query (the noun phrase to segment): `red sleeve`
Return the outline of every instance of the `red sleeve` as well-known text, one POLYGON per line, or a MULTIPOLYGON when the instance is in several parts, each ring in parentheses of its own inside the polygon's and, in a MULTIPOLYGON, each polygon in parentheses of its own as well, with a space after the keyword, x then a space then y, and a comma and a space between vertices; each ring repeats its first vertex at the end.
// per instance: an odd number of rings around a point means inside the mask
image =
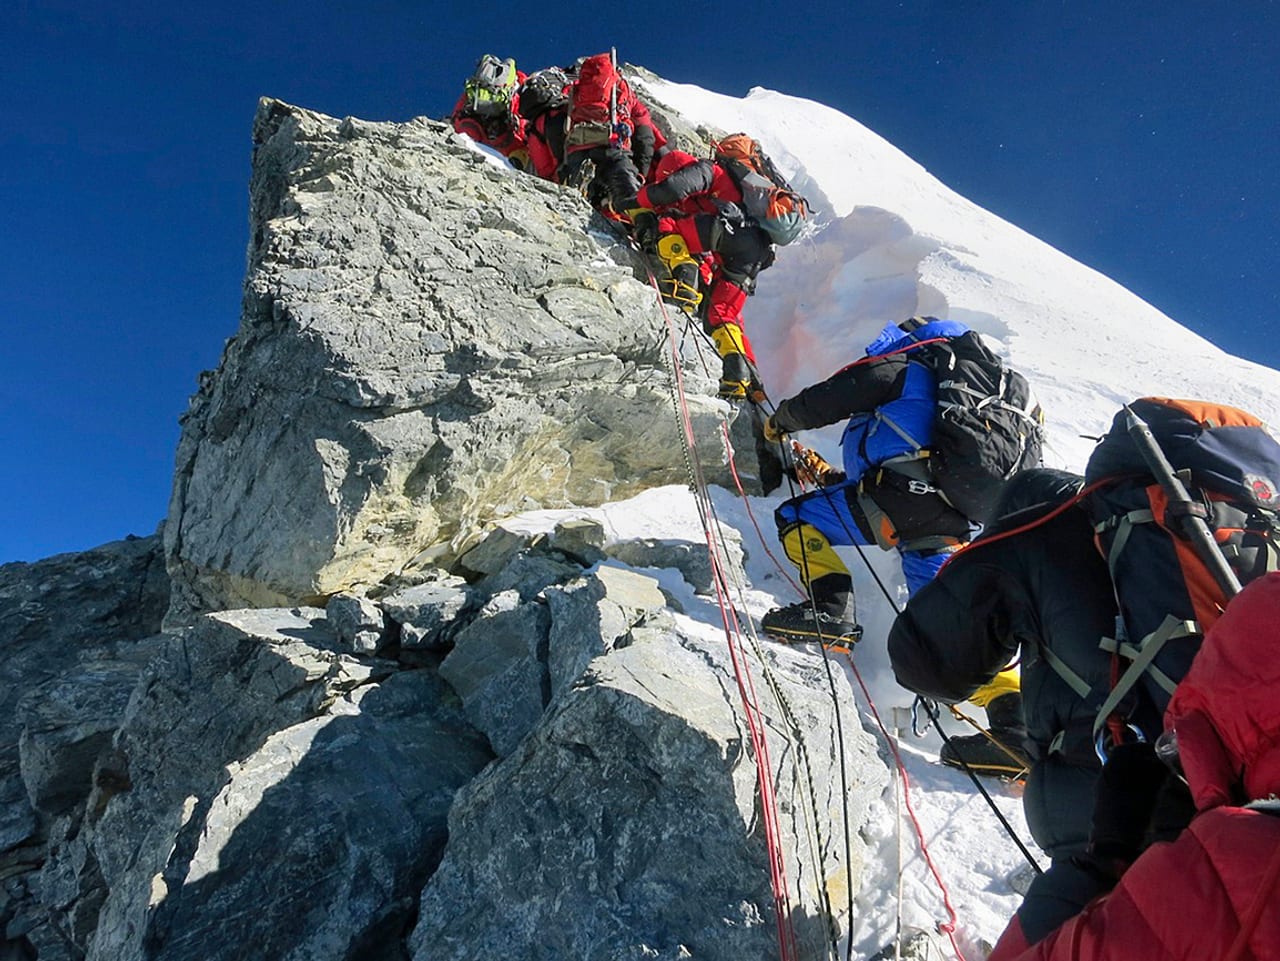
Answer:
POLYGON ((463 118, 465 114, 466 96, 464 91, 459 97, 450 115, 455 131, 460 132, 465 132, 459 127, 459 123, 463 118))
POLYGON ((531 169, 534 174, 543 179, 555 181, 559 160, 547 140, 545 132, 546 115, 545 112, 529 126, 527 142, 531 169))
POLYGON ((1030 947, 1024 934, 1017 914, 1015 914, 1002 934, 988 957, 987 961, 1011 961, 1030 947))

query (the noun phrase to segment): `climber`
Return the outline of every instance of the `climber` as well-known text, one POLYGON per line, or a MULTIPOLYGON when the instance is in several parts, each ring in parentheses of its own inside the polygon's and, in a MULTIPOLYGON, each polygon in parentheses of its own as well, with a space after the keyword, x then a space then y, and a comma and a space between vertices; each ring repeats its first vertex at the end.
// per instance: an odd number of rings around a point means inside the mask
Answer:
POLYGON ((557 67, 549 67, 529 75, 518 91, 518 111, 524 121, 529 160, 528 172, 548 181, 558 181, 559 169, 565 158, 565 127, 569 104, 569 92, 573 82, 571 70, 557 67))
POLYGON ((618 70, 612 53, 603 53, 580 59, 568 90, 563 159, 555 176, 559 182, 584 189, 589 201, 601 212, 616 219, 645 180, 655 155, 665 148, 666 138, 653 122, 651 115, 618 70))
POLYGON ((734 399, 763 397, 752 348, 744 330, 742 311, 747 297, 753 292, 757 275, 774 261, 773 248, 768 234, 744 215, 741 190, 721 164, 671 149, 654 165, 653 180, 636 194, 626 207, 636 241, 655 260, 662 297, 692 315, 700 315, 723 361, 719 395, 734 399), (700 288, 705 261, 712 266, 705 296, 700 288))
POLYGON ((1027 930, 1021 909, 990 955, 991 961, 1105 961, 1139 958, 1161 961, 1189 958, 1280 959, 1280 730, 1280 710, 1275 694, 1280 682, 1280 626, 1280 574, 1270 572, 1247 585, 1208 632, 1185 677, 1176 688, 1164 716, 1164 732, 1156 743, 1126 744, 1109 758, 1100 781, 1089 850, 1079 859, 1089 885, 1077 892, 1076 906, 1109 891, 1053 931, 1042 935, 1027 930), (1164 787, 1185 780, 1197 812, 1187 828, 1169 843, 1143 844, 1161 827, 1164 787))
POLYGON ((1112 659, 1099 648, 1099 639, 1114 635, 1117 610, 1106 563, 1095 547, 1093 527, 1081 509, 1052 512, 1075 497, 1083 482, 1079 476, 1056 470, 1034 469, 1021 472, 1006 485, 994 520, 975 541, 914 594, 891 628, 887 645, 895 677, 907 689, 950 703, 994 693, 986 705, 994 743, 982 734, 952 739, 939 756, 944 762, 996 773, 1011 766, 1011 758, 1004 750, 1027 736, 1035 759, 1024 792, 1025 817, 1035 842, 1051 857, 1051 868, 1035 878, 1018 912, 1020 925, 1035 941, 1062 922, 1062 907, 1090 879, 1072 859, 1083 853, 1088 842, 1089 814, 1100 765, 1094 746, 1093 723, 1107 691, 1112 659), (1083 698, 1049 662, 1050 656, 1067 664, 1083 685, 1098 692, 1083 698), (1006 665, 1020 654, 1024 698, 1014 690, 999 692, 1010 680, 1006 665))
POLYGON ((518 89, 526 78, 517 68, 513 59, 501 59, 487 53, 479 59, 475 69, 464 85, 464 89, 453 109, 451 119, 454 130, 498 151, 517 169, 527 170, 529 166, 529 153, 524 120, 519 112, 518 89))
POLYGON ((912 359, 908 344, 969 333, 966 326, 954 321, 915 318, 901 325, 887 325, 867 349, 866 357, 777 405, 776 412, 765 420, 763 434, 770 443, 796 431, 821 427, 849 417, 842 439, 844 471, 838 471, 815 455, 800 462, 816 483, 816 489, 784 502, 774 514, 786 556, 798 567, 810 599, 766 613, 762 629, 777 640, 796 641, 861 637, 861 628, 854 619, 852 576, 831 545, 878 545, 898 550, 910 592, 928 582, 949 555, 970 539, 971 520, 950 504, 929 480, 898 471, 914 450, 927 449, 932 440, 937 388, 933 369, 912 359))

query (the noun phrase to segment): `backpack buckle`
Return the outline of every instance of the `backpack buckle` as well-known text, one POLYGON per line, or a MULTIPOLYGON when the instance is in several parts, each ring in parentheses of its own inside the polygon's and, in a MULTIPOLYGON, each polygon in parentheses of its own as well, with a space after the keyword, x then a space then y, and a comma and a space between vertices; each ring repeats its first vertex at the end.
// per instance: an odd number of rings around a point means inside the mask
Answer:
MULTIPOLYGON (((1104 725, 1099 731, 1094 742, 1095 751, 1101 763, 1105 764, 1116 744, 1108 727, 1104 725)), ((1142 730, 1136 724, 1130 723, 1125 725, 1125 729, 1134 736, 1133 740, 1138 743, 1145 743, 1147 739, 1142 730)))

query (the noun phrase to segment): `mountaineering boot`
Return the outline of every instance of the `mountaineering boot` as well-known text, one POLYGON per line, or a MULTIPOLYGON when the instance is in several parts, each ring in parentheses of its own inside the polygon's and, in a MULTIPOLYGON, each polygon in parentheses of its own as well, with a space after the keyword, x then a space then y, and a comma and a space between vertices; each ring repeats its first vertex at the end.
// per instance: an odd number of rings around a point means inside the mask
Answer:
POLYGON ((663 301, 676 306, 688 316, 694 316, 703 297, 697 287, 699 278, 697 265, 691 261, 679 264, 670 270, 670 276, 659 279, 658 284, 663 301))
POLYGON ((777 640, 788 642, 820 641, 827 646, 849 648, 861 638, 862 629, 852 617, 852 580, 847 574, 829 573, 810 582, 810 599, 772 610, 764 616, 761 623, 762 631, 777 640))
POLYGON ((656 256, 664 270, 660 272, 665 274, 658 279, 658 287, 663 300, 677 306, 688 315, 695 314, 703 297, 698 289, 699 279, 699 264, 692 256, 683 237, 676 233, 668 233, 657 238, 655 249, 656 256))
POLYGON ((769 611, 761 621, 762 631, 777 640, 788 642, 820 641, 828 646, 849 647, 860 639, 862 632, 853 615, 853 592, 851 575, 824 535, 811 524, 797 523, 782 530, 782 544, 787 556, 797 567, 810 595, 808 600, 769 611))
POLYGON ((940 749, 939 758, 942 763, 959 768, 969 767, 974 773, 1006 778, 1016 777, 1028 769, 1031 763, 1023 746, 1028 734, 1022 712, 1022 698, 1019 691, 998 695, 986 705, 989 729, 969 736, 953 737, 940 749))
POLYGON ((755 397, 756 392, 763 392, 757 373, 751 359, 749 346, 741 327, 736 324, 724 324, 713 328, 709 331, 722 361, 722 371, 718 396, 728 399, 741 400, 755 397))
POLYGON ((820 608, 815 612, 812 602, 806 600, 772 610, 765 614, 761 622, 762 631, 773 639, 786 643, 821 642, 825 647, 847 649, 861 640, 862 628, 850 616, 830 614, 820 608))

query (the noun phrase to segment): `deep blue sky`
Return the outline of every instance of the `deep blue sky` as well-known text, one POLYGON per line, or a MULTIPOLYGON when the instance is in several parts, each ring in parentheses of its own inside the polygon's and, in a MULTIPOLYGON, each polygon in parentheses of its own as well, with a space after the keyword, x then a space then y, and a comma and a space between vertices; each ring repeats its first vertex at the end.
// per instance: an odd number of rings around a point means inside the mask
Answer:
POLYGON ((447 113, 477 56, 494 51, 532 69, 616 46, 620 57, 677 80, 740 96, 756 84, 821 101, 846 112, 896 144, 960 193, 1124 284, 1165 312, 1234 353, 1280 368, 1276 274, 1280 251, 1280 58, 1276 53, 1280 8, 1268 0, 1146 2, 953 1, 796 3, 796 20, 781 20, 771 4, 498 3, 365 2, 79 3, 14 0, 0 26, 0 323, 0 561, 30 560, 153 530, 166 511, 179 420, 200 371, 217 366, 223 342, 236 331, 246 240, 251 123, 258 96, 269 95, 334 115, 389 121, 447 113))

